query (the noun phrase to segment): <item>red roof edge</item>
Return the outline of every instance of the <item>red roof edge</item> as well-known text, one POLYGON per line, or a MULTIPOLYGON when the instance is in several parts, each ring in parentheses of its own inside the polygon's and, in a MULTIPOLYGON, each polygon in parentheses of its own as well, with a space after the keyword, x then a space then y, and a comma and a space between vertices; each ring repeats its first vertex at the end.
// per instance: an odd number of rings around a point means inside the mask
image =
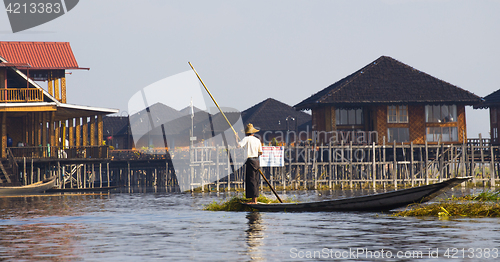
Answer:
POLYGON ((37 69, 84 69, 88 70, 90 68, 81 68, 78 64, 72 50, 69 42, 22 42, 0 41, 0 55, 10 63, 27 63, 31 66, 30 70, 37 69))

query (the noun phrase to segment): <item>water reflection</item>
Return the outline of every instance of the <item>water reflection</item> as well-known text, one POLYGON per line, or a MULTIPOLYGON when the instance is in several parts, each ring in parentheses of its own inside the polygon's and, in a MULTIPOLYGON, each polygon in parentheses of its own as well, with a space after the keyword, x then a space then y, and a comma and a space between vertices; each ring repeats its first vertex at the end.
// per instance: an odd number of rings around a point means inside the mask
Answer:
POLYGON ((97 204, 100 200, 109 196, 103 195, 65 195, 13 197, 0 198, 0 258, 14 261, 25 260, 36 260, 63 261, 80 259, 79 254, 85 253, 81 246, 79 234, 88 228, 84 225, 74 219, 90 209, 95 211, 103 207, 97 204), (98 205, 89 208, 89 200, 98 205))
MULTIPOLYGON (((241 212, 210 212, 202 210, 202 206, 232 195, 227 193, 197 193, 191 194, 169 193, 113 193, 108 196, 53 196, 0 199, 0 261, 40 260, 47 261, 78 260, 101 261, 184 261, 194 260, 203 261, 282 261, 287 260, 298 261, 309 252, 322 252, 324 248, 337 253, 359 248, 373 251, 386 250, 396 255, 396 251, 426 251, 439 249, 441 259, 447 248, 498 248, 500 244, 500 220, 496 218, 486 219, 469 219, 451 218, 446 222, 433 217, 424 219, 393 217, 384 213, 332 212, 275 213, 241 212)), ((339 196, 348 197, 353 191, 338 193, 334 190, 320 195, 314 191, 290 193, 300 202, 327 199, 339 196)), ((382 261, 375 258, 359 258, 366 261, 382 261)), ((426 256, 422 261, 436 261, 426 256)))
POLYGON ((5 259, 16 261, 23 260, 39 260, 64 261, 78 259, 80 254, 84 253, 79 244, 76 233, 84 230, 81 225, 76 225, 68 224, 64 225, 46 224, 24 224, 26 225, 6 226, 0 226, 0 253, 3 261, 5 259))
POLYGON ((262 224, 261 214, 258 212, 248 212, 246 216, 248 220, 248 228, 246 231, 246 241, 248 248, 248 253, 249 257, 253 260, 259 261, 264 259, 262 252, 259 247, 263 246, 264 232, 265 228, 262 224))

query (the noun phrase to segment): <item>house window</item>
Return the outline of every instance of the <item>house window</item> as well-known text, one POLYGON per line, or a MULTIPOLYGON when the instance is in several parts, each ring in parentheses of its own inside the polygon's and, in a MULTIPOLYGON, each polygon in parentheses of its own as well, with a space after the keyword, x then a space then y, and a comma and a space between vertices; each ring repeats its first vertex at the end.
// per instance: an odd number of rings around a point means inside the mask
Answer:
POLYGON ((457 110, 456 105, 426 105, 425 108, 425 112, 426 122, 429 123, 438 123, 453 122, 457 122, 457 110))
POLYGON ((493 132, 492 136, 494 141, 496 142, 498 139, 498 130, 495 126, 493 129, 493 132))
POLYGON ((456 127, 427 127, 426 130, 427 141, 430 142, 454 142, 458 141, 458 128, 456 127))
POLYGON ((491 123, 497 123, 497 108, 492 108, 490 109, 491 111, 491 123))
POLYGON ((388 142, 391 143, 395 141, 396 142, 409 142, 409 128, 388 128, 388 142))
POLYGON ((337 109, 335 110, 336 118, 336 125, 362 125, 363 123, 363 113, 362 109, 337 109))
POLYGON ((408 121, 408 110, 406 105, 389 105, 388 108, 388 123, 407 123, 408 121))

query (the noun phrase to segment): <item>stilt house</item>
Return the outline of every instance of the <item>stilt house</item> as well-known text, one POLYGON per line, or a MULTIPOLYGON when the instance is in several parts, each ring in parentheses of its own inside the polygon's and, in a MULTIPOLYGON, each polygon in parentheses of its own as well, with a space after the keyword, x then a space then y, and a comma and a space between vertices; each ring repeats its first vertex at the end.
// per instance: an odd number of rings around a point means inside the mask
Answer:
POLYGON ((466 90, 441 80, 387 56, 382 56, 354 73, 342 79, 295 105, 296 110, 312 109, 313 130, 318 131, 319 138, 324 141, 361 143, 407 143, 411 142, 415 144, 434 143, 461 143, 467 140, 466 127, 465 106, 479 103, 481 98, 466 90))
POLYGON ((500 145, 499 135, 498 137, 498 131, 500 127, 500 90, 498 90, 483 98, 483 102, 474 106, 475 109, 482 109, 489 108, 490 122, 490 133, 491 143, 494 145, 500 145))
MULTIPOLYGON (((67 103, 66 90, 66 70, 89 69, 79 67, 69 43, 65 42, 0 42, 0 74, 1 158, 7 158, 7 151, 14 152, 14 157, 45 158, 60 157, 63 150, 66 157, 76 157, 77 147, 99 147, 103 145, 103 124, 102 119, 103 115, 117 112, 119 110, 70 104, 67 103)), ((106 158, 107 154, 100 150, 98 154, 91 155, 91 150, 87 150, 85 154, 81 154, 82 157, 89 157, 106 158)))
POLYGON ((249 123, 251 123, 260 130, 257 135, 261 137, 261 141, 266 144, 270 143, 274 138, 277 142, 284 143, 290 143, 301 140, 304 141, 311 137, 311 115, 306 113, 294 110, 294 108, 286 104, 271 98, 269 98, 247 109, 242 112, 242 119, 245 126, 249 123))

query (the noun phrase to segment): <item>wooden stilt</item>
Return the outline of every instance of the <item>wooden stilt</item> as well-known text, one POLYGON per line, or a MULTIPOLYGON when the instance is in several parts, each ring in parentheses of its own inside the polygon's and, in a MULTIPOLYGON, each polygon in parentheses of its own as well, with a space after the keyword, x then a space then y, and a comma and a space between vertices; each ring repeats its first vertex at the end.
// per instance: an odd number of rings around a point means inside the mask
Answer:
POLYGON ((109 188, 110 184, 110 179, 109 166, 109 162, 105 163, 107 164, 106 171, 107 169, 106 173, 107 171, 107 185, 109 188))
POLYGON ((396 145, 396 141, 394 141, 393 148, 393 180, 393 184, 396 190, 398 186, 397 175, 397 170, 398 170, 397 166, 397 162, 396 145))
POLYGON ((490 186, 491 188, 495 188, 496 187, 495 183, 495 179, 496 173, 495 168, 494 153, 494 149, 491 141, 490 143, 490 180, 490 186))

